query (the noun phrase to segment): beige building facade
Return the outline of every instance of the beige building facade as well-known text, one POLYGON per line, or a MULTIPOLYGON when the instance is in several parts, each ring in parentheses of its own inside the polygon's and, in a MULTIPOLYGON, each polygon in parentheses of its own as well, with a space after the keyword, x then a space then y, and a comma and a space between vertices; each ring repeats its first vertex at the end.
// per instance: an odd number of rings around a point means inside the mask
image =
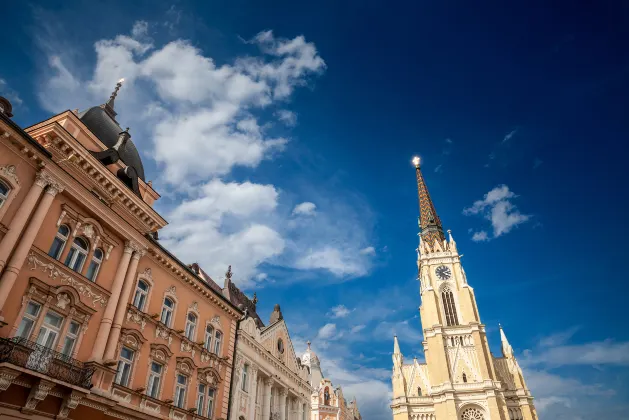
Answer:
POLYGON ((308 342, 306 351, 301 359, 302 364, 308 368, 311 383, 313 388, 310 400, 311 408, 311 413, 310 420, 360 420, 362 419, 355 397, 348 403, 343 394, 341 386, 334 387, 330 379, 326 378, 322 372, 319 358, 315 352, 311 349, 311 343, 308 342))
POLYGON ((426 363, 420 363, 415 359, 410 363, 405 362, 396 336, 394 343, 392 384, 393 390, 392 410, 394 420, 538 420, 531 394, 525 383, 522 371, 514 355, 513 350, 501 328, 502 357, 494 357, 490 352, 484 324, 482 324, 473 289, 467 280, 456 244, 449 231, 446 240, 441 223, 427 189, 420 167, 419 158, 414 158, 420 207, 420 243, 418 249, 418 276, 421 300, 420 315, 424 337, 423 346, 426 363))

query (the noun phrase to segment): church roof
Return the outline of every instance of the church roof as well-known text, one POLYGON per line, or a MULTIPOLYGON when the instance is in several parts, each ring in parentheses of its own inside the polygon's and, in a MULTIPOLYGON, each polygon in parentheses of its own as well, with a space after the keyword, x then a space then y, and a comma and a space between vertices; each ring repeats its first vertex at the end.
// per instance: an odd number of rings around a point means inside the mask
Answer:
POLYGON ((422 240, 427 242, 432 249, 435 241, 439 241, 441 244, 445 239, 445 237, 440 219, 437 213, 427 188, 420 166, 420 161, 419 157, 415 157, 412 162, 415 164, 420 212, 419 225, 422 240))

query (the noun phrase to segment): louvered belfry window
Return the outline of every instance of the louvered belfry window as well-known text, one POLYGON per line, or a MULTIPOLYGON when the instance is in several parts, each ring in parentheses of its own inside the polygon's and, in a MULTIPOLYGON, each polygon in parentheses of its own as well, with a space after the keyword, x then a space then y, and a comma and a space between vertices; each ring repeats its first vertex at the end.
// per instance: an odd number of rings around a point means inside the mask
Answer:
POLYGON ((445 288, 442 292, 442 299, 446 317, 446 325, 451 326, 458 325, 458 320, 453 294, 449 288, 445 288))

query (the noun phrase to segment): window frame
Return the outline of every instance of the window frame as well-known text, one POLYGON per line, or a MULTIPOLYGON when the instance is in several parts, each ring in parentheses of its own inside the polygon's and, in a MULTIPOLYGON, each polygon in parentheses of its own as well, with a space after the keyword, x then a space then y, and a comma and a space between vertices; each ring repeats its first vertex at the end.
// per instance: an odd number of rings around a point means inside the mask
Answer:
POLYGON ((212 344, 214 336, 215 330, 215 328, 209 323, 206 324, 206 325, 204 341, 204 347, 208 352, 212 352, 212 344), (208 329, 210 329, 210 332, 208 332, 208 329))
POLYGON ((152 398, 159 399, 162 384, 162 380, 164 372, 164 367, 165 365, 154 360, 150 360, 147 382, 146 395, 152 398), (154 383, 155 385, 155 378, 157 378, 157 388, 155 392, 156 394, 155 396, 150 393, 151 389, 155 388, 154 383), (160 371, 157 375, 153 370, 153 365, 159 366, 160 371))
POLYGON ((248 363, 244 363, 242 372, 241 377, 241 390, 247 393, 248 393, 248 389, 249 369, 249 365, 248 363))
POLYGON ((65 334, 63 338, 63 344, 59 352, 69 357, 71 357, 75 354, 76 346, 79 340, 79 335, 81 331, 81 324, 77 321, 71 318, 67 320, 67 327, 65 330, 65 334), (65 349, 68 342, 68 338, 72 340, 72 344, 70 349, 68 353, 65 353, 65 349), (77 327, 76 332, 72 332, 71 328, 74 323, 77 327))
POLYGON ((3 178, 0 178, 0 209, 2 209, 5 204, 9 201, 9 198, 13 189, 3 178), (2 191, 2 186, 6 187, 6 191, 4 194, 2 191))
POLYGON ((218 356, 220 356, 222 348, 222 344, 223 334, 218 328, 216 330, 215 328, 214 341, 214 353, 218 356))
POLYGON ((89 253, 90 245, 89 241, 85 238, 81 236, 74 238, 72 242, 70 249, 63 264, 67 267, 74 271, 78 273, 82 273, 83 268, 87 259, 89 253), (79 247, 81 246, 76 243, 80 241, 85 242, 86 246, 85 248, 79 247), (78 268, 76 265, 80 255, 84 256, 83 257, 78 268))
POLYGON ((455 326, 460 325, 457 308, 456 299, 454 294, 451 288, 447 286, 441 288, 440 296, 444 313, 444 319, 446 322, 446 326, 455 326))
POLYGON ((64 251, 72 232, 70 228, 67 224, 61 224, 58 228, 52 243, 47 254, 54 259, 59 261, 64 251), (62 243, 57 252, 57 255, 52 255, 53 247, 57 240, 62 243), (63 228, 67 229, 67 234, 65 237, 61 232, 62 227, 63 228))
POLYGON ((199 382, 197 388, 197 394, 196 403, 197 413, 198 415, 203 416, 205 404, 205 401, 207 385, 205 383, 199 382))
POLYGON ((188 388, 190 377, 180 372, 176 372, 175 377, 175 388, 174 392, 173 405, 178 408, 185 409, 188 391, 188 388), (179 378, 183 378, 184 382, 183 384, 179 382, 179 378))
POLYGON ((186 316, 186 320, 184 332, 184 336, 189 340, 193 342, 195 341, 199 317, 193 311, 189 311, 186 316), (192 322, 190 319, 191 315, 194 319, 192 322))
POLYGON ((216 395, 216 389, 208 386, 207 397, 206 409, 205 410, 206 417, 212 419, 213 413, 215 407, 214 406, 216 395))
POLYGON ((174 314, 176 306, 176 302, 173 298, 169 296, 164 296, 160 317, 160 322, 166 326, 166 327, 171 328, 172 324, 173 324, 174 314), (166 301, 172 302, 172 307, 167 308, 166 301), (168 322, 164 322, 164 314, 166 310, 166 321, 168 322))
POLYGON ((39 329, 36 336, 34 341, 37 344, 55 351, 62 335, 66 319, 66 316, 52 309, 48 308, 43 316, 42 321, 39 326, 39 329), (57 326, 46 322, 46 317, 50 314, 59 318, 60 318, 59 325, 57 326), (49 346, 45 344, 48 340, 52 333, 56 334, 55 335, 52 344, 49 346), (42 343, 39 342, 42 332, 44 335, 44 339, 42 343))
POLYGON ((144 309, 148 300, 148 297, 151 287, 150 283, 147 280, 140 278, 137 282, 132 303, 133 306, 140 311, 144 312, 144 309), (140 283, 146 285, 146 290, 141 290, 140 283), (137 300, 141 300, 141 307, 137 305, 137 300))
POLYGON ((114 383, 121 386, 128 388, 132 379, 132 376, 135 358, 136 350, 128 346, 121 346, 119 353, 118 363, 117 368, 116 374, 114 379, 114 383), (119 381, 122 379, 124 371, 119 368, 121 368, 121 364, 128 367, 126 380, 124 384, 119 381), (122 354, 123 350, 128 350, 131 354, 131 358, 125 358, 122 354))
POLYGON ((92 282, 96 282, 99 272, 104 260, 105 252, 100 248, 96 248, 93 253, 89 264, 86 273, 85 277, 92 282), (97 266, 94 270, 92 275, 90 277, 90 271, 93 265, 97 266), (99 251, 101 256, 100 259, 96 256, 99 251))
POLYGON ((19 337, 29 341, 38 323, 42 311, 43 305, 38 302, 31 300, 29 300, 26 305, 26 307, 22 313, 22 317, 16 331, 15 337, 19 337), (25 318, 32 322, 29 328, 28 333, 24 336, 20 334, 20 328, 23 323, 25 318), (37 313, 34 315, 28 313, 28 308, 31 304, 37 307, 37 313))

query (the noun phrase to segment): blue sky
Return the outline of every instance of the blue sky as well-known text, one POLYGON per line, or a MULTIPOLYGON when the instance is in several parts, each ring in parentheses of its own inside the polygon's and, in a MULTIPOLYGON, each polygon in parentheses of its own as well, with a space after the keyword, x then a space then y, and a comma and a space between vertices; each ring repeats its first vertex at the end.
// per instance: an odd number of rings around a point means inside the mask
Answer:
POLYGON ((420 153, 429 189, 445 228, 453 231, 495 355, 499 353, 498 322, 502 323, 521 363, 543 419, 622 418, 629 406, 629 334, 623 313, 628 277, 622 263, 629 229, 623 218, 628 209, 624 165, 629 123, 629 10, 618 1, 575 10, 573 3, 526 2, 506 7, 503 3, 366 1, 270 2, 233 0, 200 2, 180 1, 13 3, 4 9, 0 93, 13 100, 15 120, 24 127, 65 109, 84 108, 104 102, 118 79, 127 78, 116 104, 122 126, 128 126, 143 156, 146 173, 162 196, 156 207, 172 224, 161 233, 162 242, 188 263, 198 261, 217 281, 230 263, 238 281, 249 292, 257 291, 263 318, 280 302, 296 348, 302 352, 308 338, 321 356, 326 373, 350 395, 357 395, 365 420, 388 420, 392 335, 397 332, 406 358, 422 357, 416 276, 417 200, 411 156, 420 153))

